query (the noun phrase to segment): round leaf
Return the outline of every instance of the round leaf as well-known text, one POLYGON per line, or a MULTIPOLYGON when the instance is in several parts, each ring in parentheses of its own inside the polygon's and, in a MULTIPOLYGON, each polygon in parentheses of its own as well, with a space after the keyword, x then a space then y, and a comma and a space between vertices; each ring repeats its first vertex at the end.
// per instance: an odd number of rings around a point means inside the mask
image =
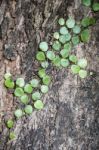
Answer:
POLYGON ((61 25, 61 26, 65 24, 65 20, 62 18, 61 17, 58 21, 59 25, 61 25))
POLYGON ((59 51, 61 47, 61 43, 59 41, 55 41, 52 46, 54 50, 59 51))
POLYGON ((74 63, 78 62, 77 61, 77 57, 74 55, 70 55, 69 58, 70 61, 74 63))
POLYGON ((46 55, 49 60, 53 60, 55 57, 55 55, 53 51, 47 51, 47 55, 46 55))
POLYGON ((16 88, 14 92, 14 93, 16 97, 20 97, 24 95, 24 92, 22 88, 16 88))
POLYGON ((12 90, 14 87, 14 82, 11 80, 13 79, 7 78, 4 83, 7 88, 11 88, 12 90))
POLYGON ((28 104, 29 100, 28 96, 25 94, 22 96, 21 95, 20 101, 24 104, 28 104))
POLYGON ((79 34, 81 30, 80 26, 76 25, 73 27, 73 33, 78 34, 79 34))
POLYGON ((68 59, 61 59, 61 66, 64 67, 68 67, 69 66, 69 62, 68 59))
POLYGON ((6 79, 11 78, 12 75, 9 73, 5 73, 4 78, 6 79))
POLYGON ((75 46, 80 43, 79 36, 75 36, 73 37, 72 38, 72 42, 74 45, 75 46))
POLYGON ((9 119, 7 122, 7 127, 10 128, 8 129, 13 128, 14 124, 13 120, 9 119))
POLYGON ((10 140, 13 140, 16 136, 14 132, 10 132, 9 136, 10 140))
POLYGON ((17 117, 15 118, 19 118, 22 117, 23 113, 21 109, 17 109, 14 113, 14 115, 17 117))
POLYGON ((74 19, 70 17, 70 18, 67 19, 66 24, 68 28, 73 28, 75 24, 75 20, 74 19))
POLYGON ((44 52, 38 52, 36 55, 36 59, 39 61, 44 61, 45 60, 45 56, 44 52))
POLYGON ((88 67, 87 66, 87 60, 83 58, 78 60, 78 65, 82 68, 88 67))
POLYGON ((48 61, 43 61, 45 62, 41 62, 41 66, 44 68, 48 68, 49 64, 48 61))
POLYGON ((38 100, 42 97, 41 96, 40 92, 36 91, 38 92, 34 92, 32 95, 32 99, 34 100, 38 100))
POLYGON ((99 11, 99 3, 98 2, 96 3, 94 2, 92 7, 94 11, 99 11))
POLYGON ((51 77, 47 75, 43 77, 43 84, 48 85, 49 85, 51 81, 51 77))
POLYGON ((38 87, 39 85, 39 80, 37 79, 32 79, 30 82, 31 86, 34 88, 38 87))
POLYGON ((60 52, 60 53, 63 58, 67 58, 69 55, 69 51, 66 49, 62 49, 60 52))
POLYGON ((82 78, 86 78, 87 76, 87 71, 85 70, 80 70, 79 72, 79 76, 82 78))
POLYGON ((60 67, 61 63, 61 60, 59 56, 56 56, 52 62, 54 65, 55 66, 60 67))
POLYGON ((54 36, 54 38, 58 40, 59 38, 59 33, 57 32, 55 32, 53 36, 54 36))
POLYGON ((39 77, 42 78, 46 75, 45 69, 40 69, 38 72, 39 77))
POLYGON ((64 49, 68 50, 66 51, 71 51, 71 43, 67 42, 69 43, 64 44, 64 49))
POLYGON ((71 68, 72 73, 74 74, 78 74, 80 70, 80 67, 76 65, 72 65, 71 68))
POLYGON ((43 93, 47 93, 49 89, 47 85, 42 85, 41 88, 41 92, 43 93))
POLYGON ((24 88, 24 91, 29 94, 31 94, 33 89, 32 88, 31 84, 26 84, 24 88))
POLYGON ((60 33, 63 35, 68 34, 68 30, 65 26, 60 28, 60 33))
POLYGON ((18 78, 16 81, 16 85, 20 87, 23 87, 25 84, 25 82, 23 78, 18 78))
POLYGON ((25 108, 25 113, 28 114, 32 114, 33 110, 32 106, 31 105, 27 105, 25 108))
POLYGON ((44 105, 42 101, 41 100, 37 100, 34 104, 34 107, 39 110, 43 109, 44 105))
POLYGON ((47 42, 41 42, 39 45, 40 50, 44 51, 44 52, 48 50, 48 46, 47 42))
POLYGON ((87 43, 85 42, 89 42, 90 38, 90 31, 87 29, 86 29, 82 31, 81 34, 81 38, 82 42, 87 43))

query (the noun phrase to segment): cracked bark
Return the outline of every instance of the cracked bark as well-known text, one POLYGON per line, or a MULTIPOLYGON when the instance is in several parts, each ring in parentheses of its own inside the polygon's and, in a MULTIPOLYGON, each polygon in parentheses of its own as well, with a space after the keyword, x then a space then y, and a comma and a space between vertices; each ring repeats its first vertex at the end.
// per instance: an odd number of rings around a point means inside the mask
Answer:
MULTIPOLYGON (((92 38, 90 43, 86 45, 81 44, 79 47, 77 47, 76 53, 79 58, 83 56, 87 58, 89 63, 88 69, 94 72, 93 76, 89 77, 85 80, 81 80, 70 73, 70 70, 66 70, 58 71, 53 68, 49 67, 48 72, 52 73, 54 77, 54 81, 50 88, 49 93, 45 95, 43 100, 45 104, 44 110, 40 111, 34 111, 30 117, 24 117, 16 122, 14 129, 17 137, 15 141, 8 142, 8 131, 5 126, 4 123, 0 124, 0 150, 99 150, 99 91, 99 54, 98 50, 99 44, 99 13, 96 13, 97 23, 92 29, 92 38)), ((7 0, 1 0, 0 3, 0 116, 1 122, 12 116, 16 105, 20 107, 15 98, 13 98, 12 94, 6 92, 6 90, 3 85, 3 76, 6 70, 10 70, 15 78, 19 76, 25 77, 26 81, 29 81, 37 72, 38 63, 35 60, 35 55, 38 48, 38 43, 43 40, 50 41, 53 32, 57 30, 57 17, 64 17, 66 18, 68 14, 72 15, 78 20, 82 18, 83 14, 86 16, 91 11, 87 8, 85 10, 78 0, 73 1, 71 0, 28 0, 7 0)))

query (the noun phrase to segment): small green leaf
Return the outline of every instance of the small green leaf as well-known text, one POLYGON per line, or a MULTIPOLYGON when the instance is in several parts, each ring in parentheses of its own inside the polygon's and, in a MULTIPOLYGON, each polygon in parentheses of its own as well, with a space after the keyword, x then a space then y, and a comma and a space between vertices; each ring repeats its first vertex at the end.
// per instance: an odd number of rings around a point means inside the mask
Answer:
POLYGON ((49 89, 47 85, 42 85, 41 88, 41 92, 43 93, 47 93, 49 89))
POLYGON ((9 88, 13 89, 14 87, 14 83, 12 79, 8 78, 7 78, 4 83, 7 88, 9 88))
POLYGON ((42 101, 41 100, 37 100, 34 104, 34 107, 39 110, 43 109, 44 107, 44 105, 42 101))
POLYGON ((27 105, 24 110, 25 110, 25 113, 28 114, 32 114, 33 110, 32 106, 31 105, 27 105))
POLYGON ((71 17, 69 17, 66 22, 67 27, 69 28, 73 28, 75 24, 75 20, 71 17))
POLYGON ((90 31, 87 29, 86 29, 82 31, 81 34, 81 38, 82 42, 87 43, 85 42, 89 42, 90 38, 91 34, 90 36, 90 31))
POLYGON ((83 27, 87 27, 91 25, 95 24, 96 21, 95 18, 86 17, 82 19, 81 24, 83 27))
POLYGON ((68 59, 66 59, 62 58, 61 61, 61 66, 64 67, 68 67, 69 66, 69 62, 68 59))
POLYGON ((49 60, 53 60, 55 57, 55 55, 53 51, 48 51, 46 55, 49 60))
POLYGON ((64 26, 60 28, 60 33, 63 35, 68 34, 68 29, 64 26))
POLYGON ((77 61, 77 57, 74 55, 70 55, 69 58, 70 61, 74 63, 78 62, 77 61))
POLYGON ((92 7, 94 11, 99 11, 99 3, 96 3, 94 2, 92 7))
POLYGON ((6 79, 11 78, 12 75, 9 73, 5 73, 4 78, 6 79))
POLYGON ((55 66, 60 67, 61 63, 61 60, 59 56, 56 56, 52 62, 54 65, 55 66))
POLYGON ((81 30, 80 26, 76 25, 73 27, 73 33, 78 34, 79 34, 81 30))
POLYGON ((31 94, 33 89, 31 85, 32 84, 26 84, 24 88, 24 91, 29 94, 31 94))
POLYGON ((43 84, 48 85, 49 85, 51 81, 51 77, 47 75, 43 77, 43 84))
POLYGON ((82 78, 86 78, 87 76, 87 71, 85 70, 80 70, 79 72, 79 76, 82 78))
POLYGON ((83 5, 88 6, 92 5, 91 4, 91 0, 82 0, 83 5))
POLYGON ((20 87, 23 87, 25 84, 25 82, 23 78, 18 78, 16 81, 16 85, 20 87))
POLYGON ((45 60, 45 56, 44 52, 40 52, 40 50, 36 55, 36 59, 39 61, 44 61, 45 60))
POLYGON ((61 26, 65 24, 65 20, 62 18, 61 17, 58 21, 59 25, 61 25, 61 26))
POLYGON ((15 118, 19 118, 22 117, 23 113, 21 109, 17 109, 14 113, 14 115, 17 117, 15 118))
POLYGON ((64 58, 67 58, 69 55, 69 51, 67 49, 63 49, 60 51, 60 55, 64 58))
POLYGON ((74 74, 78 74, 80 70, 80 67, 76 65, 72 65, 71 68, 72 73, 74 74))
POLYGON ((14 124, 13 120, 9 119, 6 124, 8 125, 6 126, 10 129, 11 128, 13 128, 14 124))
POLYGON ((48 50, 48 46, 47 42, 41 42, 39 45, 40 50, 44 51, 44 52, 48 50))
POLYGON ((46 75, 45 69, 40 69, 38 72, 39 77, 42 78, 46 75))
POLYGON ((87 60, 83 58, 81 59, 79 59, 78 62, 78 66, 80 66, 82 68, 86 68, 87 66, 87 60))
POLYGON ((10 132, 9 137, 10 140, 12 140, 16 138, 16 136, 14 132, 10 132))
POLYGON ((32 79, 30 82, 31 86, 34 88, 38 87, 39 85, 39 80, 37 79, 32 79))
POLYGON ((39 100, 41 97, 41 96, 40 92, 37 91, 32 94, 32 98, 35 102, 35 100, 39 100))
POLYGON ((14 92, 14 93, 16 97, 20 97, 24 95, 24 92, 22 88, 16 88, 14 92))
POLYGON ((55 32, 53 36, 54 36, 54 38, 58 40, 59 38, 59 33, 57 32, 55 32))
POLYGON ((20 101, 24 104, 28 104, 29 100, 28 96, 25 94, 22 96, 21 95, 20 101))
POLYGON ((52 46, 54 50, 59 51, 61 47, 61 43, 59 41, 55 41, 52 46))
POLYGON ((64 44, 69 41, 70 41, 71 37, 70 33, 69 33, 65 35, 61 35, 59 38, 59 41, 63 44, 64 44))
POLYGON ((43 61, 45 62, 41 62, 41 66, 44 68, 48 68, 49 64, 48 61, 43 61))
POLYGON ((66 51, 71 51, 71 43, 69 42, 65 44, 64 45, 64 49, 68 50, 66 51))
POLYGON ((79 36, 73 36, 72 38, 72 42, 74 45, 75 46, 79 44, 80 42, 79 36))

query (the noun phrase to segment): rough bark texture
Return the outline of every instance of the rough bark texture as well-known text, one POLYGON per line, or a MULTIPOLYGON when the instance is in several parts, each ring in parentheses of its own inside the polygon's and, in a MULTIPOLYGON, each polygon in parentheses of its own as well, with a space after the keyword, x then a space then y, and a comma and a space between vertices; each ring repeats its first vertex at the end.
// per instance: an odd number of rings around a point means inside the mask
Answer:
POLYGON ((0 117, 1 121, 0 128, 0 150, 99 150, 99 42, 99 13, 94 14, 97 19, 97 24, 91 28, 92 32, 92 37, 90 43, 85 45, 81 44, 76 48, 75 52, 79 58, 83 56, 88 59, 88 69, 94 72, 93 76, 88 77, 86 80, 81 80, 77 77, 72 75, 69 70, 63 69, 61 71, 53 68, 49 67, 47 71, 53 75, 53 84, 51 85, 49 93, 45 95, 43 100, 45 104, 45 108, 41 111, 34 111, 30 117, 24 117, 16 122, 14 129, 14 131, 16 134, 16 140, 9 142, 8 137, 8 130, 2 122, 11 116, 12 116, 16 106, 21 106, 12 95, 11 91, 7 92, 3 85, 3 75, 9 69, 15 78, 19 76, 25 77, 26 81, 28 81, 37 73, 37 69, 39 64, 35 61, 35 55, 38 48, 38 43, 43 40, 50 41, 52 34, 57 28, 57 17, 65 17, 69 14, 73 15, 78 21, 83 16, 88 14, 93 15, 89 8, 84 8, 79 0, 71 1, 73 0, 5 0, 1 0, 0 3, 0 117))

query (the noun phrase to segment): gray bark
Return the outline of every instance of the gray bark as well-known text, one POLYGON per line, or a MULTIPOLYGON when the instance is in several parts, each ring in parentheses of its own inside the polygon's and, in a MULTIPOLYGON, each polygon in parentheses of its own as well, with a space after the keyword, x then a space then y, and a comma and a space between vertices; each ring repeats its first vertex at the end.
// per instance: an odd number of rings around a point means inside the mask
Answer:
POLYGON ((81 5, 80 1, 76 0, 75 1, 69 0, 15 0, 1 0, 0 3, 0 118, 1 122, 0 127, 0 150, 99 150, 99 54, 98 50, 99 46, 99 13, 93 14, 88 7, 87 9, 81 5), (85 45, 84 44, 80 44, 75 51, 78 57, 86 57, 88 61, 88 69, 94 72, 93 76, 89 76, 84 80, 82 80, 78 77, 71 74, 70 69, 66 69, 58 70, 52 67, 52 66, 47 69, 48 73, 52 74, 53 78, 53 83, 50 87, 49 93, 45 95, 43 100, 45 105, 44 109, 41 111, 33 111, 33 114, 29 117, 24 117, 21 119, 16 121, 14 131, 16 134, 16 138, 13 142, 8 140, 8 136, 9 132, 4 123, 7 118, 12 117, 16 106, 21 106, 12 95, 11 91, 7 92, 3 85, 3 79, 4 73, 8 70, 10 70, 14 77, 23 76, 28 82, 32 77, 33 75, 37 74, 37 69, 39 65, 35 60, 35 55, 38 48, 38 43, 43 40, 50 41, 53 32, 57 30, 57 18, 62 17, 67 18, 68 14, 72 15, 77 19, 75 20, 80 20, 85 14, 85 17, 88 13, 92 13, 97 19, 97 24, 93 27, 91 27, 91 33, 92 37, 90 43, 85 45))

